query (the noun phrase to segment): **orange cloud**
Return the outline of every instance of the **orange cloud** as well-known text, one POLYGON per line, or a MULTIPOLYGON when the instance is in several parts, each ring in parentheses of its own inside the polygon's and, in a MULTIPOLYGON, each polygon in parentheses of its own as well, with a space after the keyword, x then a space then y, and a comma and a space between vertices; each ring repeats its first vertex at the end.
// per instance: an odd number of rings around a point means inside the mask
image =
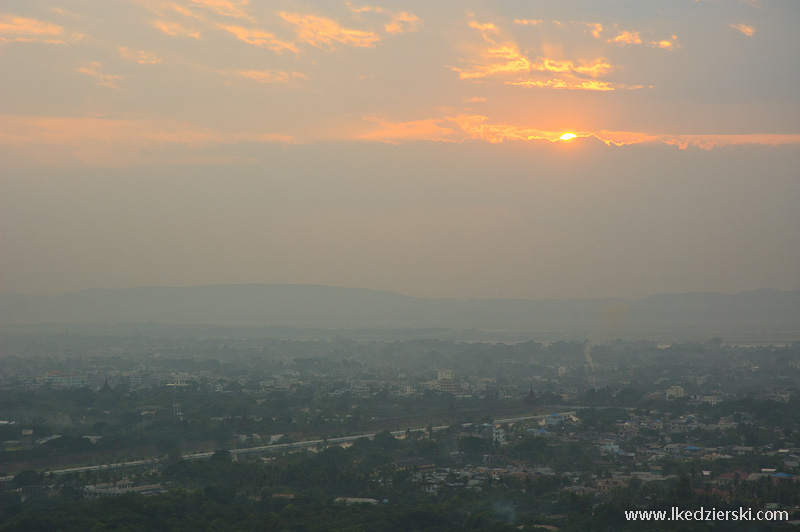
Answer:
POLYGON ((240 76, 254 80, 261 83, 270 84, 288 84, 298 79, 307 79, 306 75, 300 72, 291 72, 276 70, 269 70, 259 71, 252 70, 248 71, 236 71, 235 73, 240 76))
POLYGON ((202 17, 189 9, 185 7, 178 4, 169 4, 168 6, 171 10, 176 12, 186 17, 198 19, 202 19, 202 17))
MULTIPOLYGON (((608 82, 593 80, 557 79, 551 79, 547 80, 529 80, 507 81, 504 84, 533 88, 547 88, 556 89, 577 90, 600 91, 612 91, 619 87, 608 82)), ((631 87, 632 88, 641 88, 641 86, 631 87)))
POLYGON ((609 146, 617 146, 617 147, 648 142, 653 142, 658 140, 658 136, 639 132, 617 131, 601 130, 597 132, 581 133, 580 136, 587 137, 594 137, 609 146))
POLYGON ((216 14, 228 17, 239 18, 244 18, 253 21, 252 17, 244 11, 244 7, 248 5, 248 0, 240 0, 236 1, 228 0, 189 0, 194 4, 200 6, 209 10, 216 14))
POLYGON ((600 39, 603 28, 602 24, 598 23, 584 23, 589 29, 592 36, 596 39, 600 39))
POLYGON ((472 67, 468 69, 452 67, 454 71, 459 72, 459 79, 476 79, 499 74, 530 72, 568 73, 572 75, 586 75, 596 78, 611 72, 613 68, 605 59, 599 58, 593 61, 581 60, 576 62, 569 60, 557 60, 539 56, 534 63, 526 55, 521 52, 517 44, 513 42, 498 44, 492 36, 500 31, 493 23, 482 24, 473 20, 468 24, 473 28, 479 30, 484 40, 493 45, 482 52, 479 60, 471 61, 472 67))
POLYGON ((482 24, 473 20, 469 22, 469 27, 479 30, 484 40, 493 44, 496 44, 494 40, 490 36, 490 34, 496 34, 500 32, 497 26, 492 23, 486 23, 482 24))
POLYGON ((439 125, 444 119, 432 119, 404 122, 391 122, 380 116, 368 116, 363 119, 376 124, 379 128, 368 133, 357 135, 358 139, 392 143, 397 143, 401 141, 417 140, 442 141, 451 140, 447 138, 454 133, 453 129, 439 125))
POLYGON ((384 29, 388 35, 417 31, 420 20, 415 14, 406 12, 397 12, 395 13, 378 6, 365 6, 357 7, 347 0, 346 4, 351 12, 358 16, 354 17, 361 22, 365 19, 360 14, 371 12, 384 15, 389 17, 389 22, 384 24, 384 29))
POLYGON ((677 47, 677 35, 671 35, 670 40, 664 39, 657 41, 652 41, 650 44, 651 46, 663 49, 671 50, 677 47))
POLYGON ((540 19, 536 20, 530 19, 515 19, 514 22, 515 24, 526 25, 537 25, 543 23, 543 20, 540 19))
POLYGON ((548 140, 553 142, 557 141, 563 132, 548 131, 532 128, 525 128, 508 125, 487 123, 488 117, 479 115, 459 115, 454 120, 458 125, 470 138, 483 140, 495 144, 509 140, 548 140))
POLYGON ((0 14, 0 42, 36 42, 50 44, 66 44, 65 40, 51 38, 59 36, 63 33, 63 28, 58 25, 36 19, 15 16, 8 14, 0 14))
POLYGON ((417 31, 417 27, 419 23, 419 20, 417 16, 413 14, 405 12, 401 12, 393 15, 391 21, 384 26, 385 31, 390 34, 396 34, 417 31))
POLYGON ((376 6, 364 6, 358 7, 354 6, 351 2, 347 1, 345 2, 351 12, 358 14, 368 12, 384 13, 384 9, 380 7, 376 6))
POLYGON ((479 115, 460 115, 453 119, 458 125, 470 138, 484 140, 491 143, 499 143, 510 140, 522 140, 526 141, 535 140, 546 140, 554 142, 558 141, 563 132, 546 131, 533 128, 526 128, 509 125, 502 125, 487 123, 488 117, 479 115))
POLYGON ((642 42, 639 32, 633 31, 622 31, 615 36, 606 42, 622 45, 629 44, 641 44, 642 42))
POLYGON ((36 36, 47 35, 54 36, 62 33, 63 28, 55 24, 34 19, 16 16, 8 14, 2 14, 0 17, 0 34, 11 35, 21 35, 25 36, 38 35, 36 36))
POLYGON ((457 68, 452 69, 458 71, 460 79, 470 79, 481 78, 495 74, 525 72, 529 72, 533 67, 530 61, 519 50, 516 44, 511 43, 487 50, 481 55, 487 64, 474 65, 471 70, 465 70, 457 68))
POLYGON ((179 152, 180 148, 197 150, 223 144, 250 143, 296 143, 297 139, 291 136, 272 133, 257 133, 253 134, 229 133, 187 122, 168 120, 148 120, 71 117, 5 115, 0 118, 0 145, 12 147, 24 158, 33 160, 35 155, 36 163, 44 166, 76 161, 89 166, 120 167, 137 164, 172 163, 195 163, 210 158, 193 153, 189 158, 179 152))
POLYGON ((75 69, 76 71, 96 78, 99 85, 115 89, 120 89, 116 82, 124 78, 119 75, 104 74, 106 73, 101 72, 102 64, 99 62, 93 61, 89 65, 75 69))
MULTIPOLYGON (((392 122, 383 117, 366 117, 365 120, 378 124, 378 129, 355 137, 360 139, 392 143, 422 140, 431 141, 462 142, 468 139, 481 140, 491 143, 501 143, 507 141, 541 141, 558 142, 565 131, 542 130, 534 127, 491 123, 487 116, 462 114, 455 117, 444 117, 406 122, 392 122)), ((609 146, 617 147, 645 143, 662 143, 684 149, 691 147, 708 150, 718 147, 749 144, 771 145, 792 144, 800 145, 800 135, 766 135, 760 134, 746 135, 674 135, 624 131, 582 131, 572 130, 578 138, 593 138, 609 146)))
POLYGON ((282 12, 278 14, 284 21, 293 26, 300 41, 316 47, 326 45, 331 48, 337 43, 357 47, 373 47, 380 39, 377 35, 371 32, 343 28, 334 20, 314 15, 302 15, 294 13, 282 12))
POLYGON ((595 78, 611 72, 613 67, 602 58, 592 61, 580 60, 577 64, 572 61, 566 60, 561 61, 542 58, 538 58, 537 62, 533 66, 533 70, 558 73, 563 72, 571 72, 588 75, 595 78))
POLYGON ((755 34, 755 27, 744 24, 730 24, 730 27, 735 29, 739 31, 746 36, 751 37, 755 34))
POLYGON ((706 150, 710 150, 717 147, 748 144, 767 145, 800 144, 800 135, 782 134, 743 134, 741 135, 668 135, 660 136, 658 139, 666 144, 677 146, 681 149, 686 149, 691 146, 706 150))
POLYGON ((51 7, 50 10, 64 17, 74 19, 81 19, 82 16, 60 7, 51 7))
POLYGON ((162 20, 153 20, 151 26, 170 36, 189 38, 200 39, 200 35, 199 31, 193 28, 187 28, 180 24, 175 22, 162 20))
POLYGON ((233 34, 240 40, 258 47, 264 47, 276 52, 280 52, 287 50, 297 53, 298 51, 297 47, 292 43, 279 40, 274 34, 258 30, 253 30, 237 26, 228 26, 220 25, 221 28, 233 34))
POLYGON ((153 53, 138 50, 134 50, 126 47, 119 47, 118 49, 122 57, 129 60, 134 61, 140 64, 158 64, 163 61, 153 53))
POLYGON ((596 78, 605 75, 613 70, 612 66, 603 59, 591 61, 582 60, 577 63, 569 60, 557 60, 545 58, 537 58, 536 62, 532 62, 520 52, 515 45, 505 45, 498 48, 488 50, 482 55, 490 64, 475 65, 471 70, 452 68, 459 73, 459 79, 473 79, 486 77, 491 75, 534 71, 541 72, 579 74, 596 78))

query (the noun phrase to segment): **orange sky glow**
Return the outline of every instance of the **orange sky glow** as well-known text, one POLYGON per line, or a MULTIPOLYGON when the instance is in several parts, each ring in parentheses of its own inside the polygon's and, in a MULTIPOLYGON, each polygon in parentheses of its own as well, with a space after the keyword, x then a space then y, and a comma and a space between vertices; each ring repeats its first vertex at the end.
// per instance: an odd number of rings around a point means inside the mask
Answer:
POLYGON ((640 295, 659 291, 799 288, 800 254, 795 208, 800 199, 800 71, 794 67, 800 47, 800 3, 783 0, 768 2, 712 1, 635 3, 624 10, 590 0, 455 3, 336 0, 121 0, 103 4, 41 0, 6 0, 0 8, 0 235, 7 250, 0 259, 0 290, 55 293, 78 288, 190 282, 316 282, 387 289, 418 295, 525 297, 640 295), (234 254, 234 240, 253 253, 240 263, 182 262, 216 246, 234 254), (210 239, 203 241, 166 213, 174 203, 188 208, 187 224, 210 239), (119 241, 93 225, 118 227, 119 241), (102 202, 84 199, 111 186, 102 202), (114 261, 124 255, 133 267, 127 271, 114 261), (70 198, 72 185, 84 195, 70 198), (751 254, 776 258, 758 262, 751 254), (121 211, 129 217, 109 223, 121 211), (105 197, 116 206, 104 211, 105 197))
MULTIPOLYGON (((46 53, 48 47, 69 47, 63 54, 68 70, 54 68, 49 77, 64 77, 57 84, 87 94, 83 103, 54 95, 41 107, 21 90, 24 82, 6 83, 5 116, 0 141, 29 157, 54 141, 43 144, 33 125, 51 120, 50 131, 84 114, 99 129, 77 128, 73 135, 62 135, 64 151, 83 154, 77 159, 86 164, 111 165, 111 155, 88 157, 96 138, 112 127, 102 120, 131 119, 138 124, 191 123, 201 132, 234 129, 237 113, 256 117, 263 112, 247 110, 265 98, 292 101, 277 111, 276 120, 263 121, 256 132, 248 123, 248 134, 310 143, 347 139, 384 142, 484 140, 488 142, 553 140, 559 127, 549 108, 542 123, 526 114, 509 121, 509 109, 529 101, 546 108, 556 93, 567 92, 575 103, 586 108, 579 121, 593 128, 579 132, 579 137, 595 137, 611 147, 650 142, 705 149, 742 144, 798 144, 797 132, 783 126, 771 132, 768 122, 753 126, 750 119, 737 124, 726 116, 724 128, 714 132, 714 117, 699 128, 695 115, 685 121, 676 120, 604 124, 583 104, 581 93, 639 92, 640 106, 663 106, 664 86, 676 83, 652 68, 662 62, 665 72, 674 64, 690 62, 693 51, 680 46, 682 25, 664 16, 656 25, 645 16, 601 20, 554 17, 556 13, 538 12, 461 11, 449 9, 396 11, 379 5, 321 4, 316 11, 285 0, 272 10, 248 1, 176 0, 133 0, 121 3, 116 20, 47 6, 47 2, 7 4, 0 14, 0 42, 5 59, 25 62, 46 53), (229 117, 224 126, 201 106, 188 114, 147 94, 158 87, 166 71, 181 82, 157 89, 179 95, 181 91, 226 93, 229 117), (399 67, 413 76, 435 71, 436 88, 428 92, 423 82, 382 108, 379 103, 380 79, 399 67), (429 59, 421 56, 412 69, 380 56, 414 48, 416 40, 435 41, 440 51, 429 59), (247 79, 295 93, 255 93, 231 77, 247 79), (358 91, 366 91, 362 110, 336 104, 336 92, 348 90, 342 101, 358 101, 358 91), (356 52, 363 63, 362 73, 354 61, 356 52), (133 109, 125 101, 148 102, 133 109), (185 45, 186 37, 198 43, 185 45)), ((159 136, 157 131, 146 133, 137 127, 120 132, 119 142, 137 145, 159 136)), ((736 35, 724 32, 725 26, 754 39, 756 24, 737 20, 720 24, 719 32, 734 42, 736 35)), ((765 10, 741 7, 730 11, 731 20, 746 14, 755 21, 765 10)), ((612 99, 602 105, 624 109, 624 100, 612 99)), ((137 161, 123 155, 117 163, 147 162, 146 155, 137 161)), ((687 78, 688 88, 702 85, 701 79, 687 78)), ((690 100, 685 103, 687 118, 692 114, 690 100)))

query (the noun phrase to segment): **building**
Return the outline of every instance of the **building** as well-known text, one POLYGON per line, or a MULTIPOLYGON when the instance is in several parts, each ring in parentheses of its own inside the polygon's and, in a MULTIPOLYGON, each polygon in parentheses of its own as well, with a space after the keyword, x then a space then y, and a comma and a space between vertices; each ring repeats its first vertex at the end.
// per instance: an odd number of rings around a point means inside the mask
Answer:
POLYGON ((443 370, 438 370, 438 379, 436 385, 436 389, 441 392, 455 395, 460 392, 460 385, 455 380, 455 374, 453 370, 449 369, 445 369, 443 370))
POLYGON ((48 384, 55 387, 72 388, 82 388, 88 385, 87 378, 81 375, 67 374, 58 371, 52 371, 46 375, 41 379, 43 384, 48 384))
POLYGON ((666 399, 670 400, 671 399, 683 398, 685 395, 685 391, 683 387, 675 385, 676 386, 672 386, 666 390, 666 399))

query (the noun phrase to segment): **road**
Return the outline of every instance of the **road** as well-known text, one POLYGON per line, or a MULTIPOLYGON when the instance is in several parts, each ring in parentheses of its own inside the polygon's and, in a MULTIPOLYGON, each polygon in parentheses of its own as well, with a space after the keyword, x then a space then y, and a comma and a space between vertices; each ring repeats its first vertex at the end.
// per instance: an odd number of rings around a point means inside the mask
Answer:
MULTIPOLYGON (((235 449, 229 451, 233 457, 252 453, 275 452, 308 448, 317 448, 323 445, 338 445, 364 438, 374 439, 375 433, 368 433, 327 439, 307 440, 299 442, 235 449)), ((144 467, 164 462, 167 458, 153 458, 109 464, 86 466, 55 470, 45 471, 44 476, 58 476, 71 473, 78 473, 109 470, 134 467, 144 467)), ((494 420, 492 424, 511 424, 523 421, 548 418, 552 413, 494 420)), ((181 458, 185 460, 197 460, 210 458, 215 452, 204 452, 202 453, 184 454, 181 458)), ((428 428, 416 428, 391 431, 392 436, 403 436, 407 431, 414 432, 426 432, 428 428)), ((433 432, 448 429, 449 424, 432 427, 433 432)), ((9 482, 14 479, 12 475, 5 477, 0 477, 0 482, 9 482)), ((575 415, 575 411, 557 413, 563 416, 575 415)), ((467 427, 473 423, 464 423, 461 427, 467 427)))

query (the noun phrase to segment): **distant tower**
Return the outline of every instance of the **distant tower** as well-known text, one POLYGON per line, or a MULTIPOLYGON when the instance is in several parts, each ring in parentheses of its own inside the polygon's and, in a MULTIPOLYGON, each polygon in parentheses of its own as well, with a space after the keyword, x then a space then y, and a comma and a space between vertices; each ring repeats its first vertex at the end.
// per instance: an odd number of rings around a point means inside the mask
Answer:
POLYGON ((174 415, 178 416, 182 416, 182 406, 180 402, 175 402, 177 403, 173 403, 173 411, 174 415))
POLYGON ((532 385, 531 385, 529 394, 523 399, 523 402, 528 405, 532 405, 536 404, 536 402, 537 398, 532 385))
POLYGON ((33 429, 25 429, 22 431, 23 445, 23 449, 28 450, 33 447, 33 429))

